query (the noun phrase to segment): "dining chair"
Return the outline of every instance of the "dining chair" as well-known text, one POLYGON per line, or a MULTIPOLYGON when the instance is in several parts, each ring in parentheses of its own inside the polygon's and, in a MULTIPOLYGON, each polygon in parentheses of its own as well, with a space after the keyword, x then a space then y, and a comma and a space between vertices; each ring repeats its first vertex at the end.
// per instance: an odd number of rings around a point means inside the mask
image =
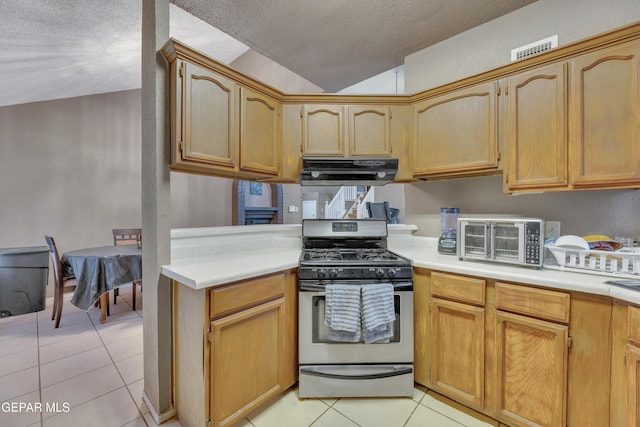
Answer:
POLYGON ((55 328, 58 328, 60 323, 63 305, 63 295, 66 289, 75 289, 77 283, 75 277, 64 277, 59 254, 53 237, 49 235, 45 235, 44 237, 49 248, 53 268, 55 289, 54 287, 54 301, 51 321, 55 319, 55 328))
MULTIPOLYGON (((141 228, 116 228, 112 230, 114 245, 120 245, 137 244, 143 234, 141 228)), ((136 286, 138 285, 142 288, 142 280, 134 280, 132 283, 132 298, 133 300, 132 307, 134 311, 136 308, 136 286)), ((116 304, 116 300, 119 293, 119 288, 114 288, 114 296, 113 303, 116 304)))

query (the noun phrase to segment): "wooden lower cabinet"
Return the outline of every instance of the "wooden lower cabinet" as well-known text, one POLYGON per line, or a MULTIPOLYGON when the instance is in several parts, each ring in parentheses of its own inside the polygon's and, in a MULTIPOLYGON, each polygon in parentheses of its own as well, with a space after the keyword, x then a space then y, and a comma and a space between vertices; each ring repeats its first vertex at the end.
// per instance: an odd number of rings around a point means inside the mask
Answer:
POLYGON ((284 386, 280 375, 288 368, 283 363, 286 343, 285 338, 285 305, 284 298, 269 302, 211 322, 210 391, 210 403, 213 426, 223 426, 231 424, 245 416, 247 412, 281 392, 284 386))
POLYGON ((632 344, 627 344, 626 361, 627 383, 627 411, 626 409, 627 426, 636 426, 640 425, 640 348, 632 344))
MULTIPOLYGON (((640 426, 640 308, 633 306, 617 306, 620 323, 616 325, 614 314, 614 326, 618 326, 618 330, 623 332, 617 336, 621 339, 619 348, 624 351, 622 358, 616 357, 612 361, 613 378, 622 386, 611 391, 617 394, 611 396, 625 403, 616 405, 612 399, 612 409, 620 410, 617 414, 612 410, 612 419, 616 418, 617 425, 624 425, 628 427, 640 426)), ((612 381, 612 388, 617 385, 612 381)))
POLYGON ((292 272, 269 275, 215 288, 210 291, 210 313, 212 319, 208 336, 209 346, 209 417, 213 427, 230 425, 244 418, 247 414, 294 384, 297 378, 297 276, 292 272))
POLYGON ((557 290, 416 268, 414 278, 415 381, 420 384, 473 410, 488 416, 505 426, 636 426, 636 406, 627 406, 627 396, 640 396, 640 308, 629 318, 626 305, 618 308, 610 297, 557 290))
POLYGON ((232 425, 275 396, 294 385, 297 380, 297 275, 295 269, 205 289, 194 289, 174 282, 174 371, 175 407, 182 427, 221 426, 232 425))
POLYGON ((421 385, 430 387, 430 380, 431 336, 430 311, 431 307, 431 272, 425 269, 415 268, 413 277, 414 295, 414 381, 421 385))
POLYGON ((496 340, 497 390, 495 394, 497 398, 497 418, 515 426, 565 426, 566 412, 567 369, 568 351, 568 326, 505 312, 497 311, 496 316, 496 340))
POLYGON ((436 390, 459 401, 475 409, 482 410, 484 405, 484 357, 485 353, 484 346, 485 312, 484 308, 437 298, 433 298, 431 304, 431 331, 432 335, 431 350, 432 367, 431 372, 431 386, 436 390))

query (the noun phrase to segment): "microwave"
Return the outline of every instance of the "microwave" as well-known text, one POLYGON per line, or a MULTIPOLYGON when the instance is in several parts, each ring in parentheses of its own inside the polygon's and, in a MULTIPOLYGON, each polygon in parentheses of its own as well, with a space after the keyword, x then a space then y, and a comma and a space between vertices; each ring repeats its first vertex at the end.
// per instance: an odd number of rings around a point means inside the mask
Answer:
POLYGON ((468 259, 515 264, 523 266, 541 267, 543 262, 544 244, 544 220, 536 218, 459 218, 457 226, 457 256, 462 260, 468 259))

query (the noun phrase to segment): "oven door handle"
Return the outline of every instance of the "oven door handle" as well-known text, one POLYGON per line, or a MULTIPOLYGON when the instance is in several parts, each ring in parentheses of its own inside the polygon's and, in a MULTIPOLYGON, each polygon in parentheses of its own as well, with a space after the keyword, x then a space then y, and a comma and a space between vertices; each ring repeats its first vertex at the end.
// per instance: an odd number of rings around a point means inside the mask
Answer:
POLYGON ((387 378, 396 376, 405 375, 413 373, 413 368, 404 366, 391 366, 391 367, 383 369, 377 372, 372 372, 368 370, 366 374, 341 374, 337 373, 330 367, 300 367, 300 374, 305 374, 309 375, 335 379, 356 380, 365 380, 387 378))

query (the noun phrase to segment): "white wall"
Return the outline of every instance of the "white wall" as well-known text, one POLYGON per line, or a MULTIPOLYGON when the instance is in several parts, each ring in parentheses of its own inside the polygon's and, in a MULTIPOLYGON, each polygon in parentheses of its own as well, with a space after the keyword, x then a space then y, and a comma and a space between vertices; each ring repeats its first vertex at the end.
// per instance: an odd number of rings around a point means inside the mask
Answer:
POLYGON ((560 46, 640 20, 640 0, 539 0, 534 3, 406 57, 405 62, 405 93, 413 93, 432 88, 495 68, 510 63, 510 50, 558 33, 560 46))

